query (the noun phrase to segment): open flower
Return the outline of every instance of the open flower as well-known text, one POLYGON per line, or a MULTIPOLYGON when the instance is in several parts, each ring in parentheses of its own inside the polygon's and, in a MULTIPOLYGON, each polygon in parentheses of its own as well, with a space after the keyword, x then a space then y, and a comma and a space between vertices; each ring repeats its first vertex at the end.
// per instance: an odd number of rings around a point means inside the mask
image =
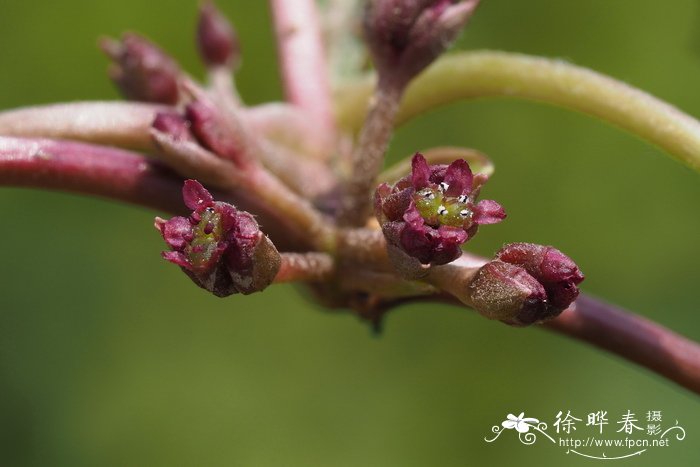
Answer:
POLYGON ((196 284, 220 297, 227 296, 238 292, 246 294, 262 290, 272 282, 280 267, 280 256, 271 241, 261 232, 257 223, 251 214, 238 210, 230 204, 215 201, 210 193, 196 180, 186 180, 183 189, 183 197, 186 206, 194 212, 187 218, 178 216, 166 221, 156 217, 155 225, 172 251, 162 252, 165 259, 180 266, 183 270, 196 284))
POLYGON ((415 153, 412 162, 412 173, 397 182, 393 187, 386 184, 379 185, 375 193, 375 212, 390 246, 395 247, 424 265, 439 265, 449 263, 462 255, 460 246, 475 235, 479 225, 497 223, 504 219, 506 215, 502 207, 494 201, 489 200, 475 201, 486 178, 480 175, 475 177, 466 161, 459 159, 448 165, 429 166, 421 153, 415 153))
POLYGON ((539 420, 535 418, 524 418, 524 412, 521 412, 517 417, 512 414, 508 414, 505 421, 502 422, 502 426, 507 429, 514 429, 520 433, 527 433, 532 425, 530 424, 535 424, 539 423, 539 420))

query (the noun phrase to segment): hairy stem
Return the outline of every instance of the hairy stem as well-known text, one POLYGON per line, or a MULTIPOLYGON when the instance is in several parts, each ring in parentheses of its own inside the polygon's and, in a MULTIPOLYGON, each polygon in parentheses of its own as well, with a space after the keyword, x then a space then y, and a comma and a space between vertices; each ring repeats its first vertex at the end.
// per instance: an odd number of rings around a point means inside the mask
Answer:
POLYGON ((0 112, 0 134, 7 136, 68 139, 140 150, 153 150, 150 132, 151 125, 157 112, 171 109, 167 106, 130 102, 96 102, 65 103, 22 108, 0 112))
POLYGON ((334 127, 330 87, 318 13, 314 0, 269 0, 275 28, 284 89, 288 101, 308 111, 318 123, 328 129, 334 127))
POLYGON ((226 66, 216 66, 207 70, 210 92, 217 98, 222 100, 222 104, 229 108, 238 108, 242 105, 240 96, 236 88, 234 75, 230 67, 226 66))
POLYGON ((260 201, 279 214, 279 219, 291 232, 306 238, 306 243, 314 249, 331 253, 335 251, 336 233, 332 222, 313 207, 309 201, 300 197, 278 179, 265 170, 253 169, 246 178, 246 189, 260 201))
POLYGON ((162 164, 127 151, 72 142, 43 139, 31 139, 0 137, 0 185, 45 188, 101 196, 170 212, 178 212, 183 210, 181 199, 182 179, 162 164))
POLYGON ((352 169, 348 182, 344 201, 339 218, 343 224, 353 226, 364 226, 370 214, 371 194, 376 185, 378 176, 383 166, 385 152, 388 146, 392 134, 395 116, 398 110, 403 88, 386 82, 380 81, 371 100, 369 110, 359 137, 357 145, 352 155, 352 169))
POLYGON ((309 252, 311 253, 282 253, 280 269, 274 281, 276 283, 299 282, 321 282, 329 280, 335 273, 335 264, 333 259, 330 255, 323 253, 309 252))
MULTIPOLYGON (((493 96, 513 97, 536 100, 589 114, 622 128, 657 146, 679 161, 696 170, 700 170, 700 122, 676 108, 644 92, 612 78, 560 60, 547 59, 512 53, 489 51, 480 51, 454 54, 440 59, 408 87, 396 119, 397 125, 434 108, 457 100, 493 96)), ((372 79, 343 88, 336 94, 336 115, 341 126, 355 132, 361 127, 365 106, 372 94, 372 79)))

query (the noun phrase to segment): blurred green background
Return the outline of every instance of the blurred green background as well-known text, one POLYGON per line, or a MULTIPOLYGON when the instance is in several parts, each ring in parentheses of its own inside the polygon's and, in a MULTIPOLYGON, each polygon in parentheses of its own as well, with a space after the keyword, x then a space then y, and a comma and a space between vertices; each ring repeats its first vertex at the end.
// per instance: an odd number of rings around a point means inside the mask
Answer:
MULTIPOLYGON (((584 418, 589 411, 608 410, 611 426, 629 408, 641 419, 648 410, 663 410, 665 426, 677 420, 687 431, 687 439, 623 462, 627 465, 698 465, 700 435, 699 398, 651 373, 587 346, 538 329, 511 329, 461 309, 435 305, 407 306, 389 315, 384 336, 375 339, 352 315, 323 312, 290 287, 280 286, 254 296, 217 300, 192 285, 179 270, 158 258, 163 243, 152 227, 153 212, 100 200, 56 193, 0 188, 0 465, 7 466, 225 466, 360 466, 588 465, 592 462, 540 442, 528 448, 508 432, 492 445, 483 441, 508 413, 522 412, 551 423, 560 409, 584 418)), ((499 200, 510 213, 507 222, 486 228, 469 246, 488 256, 504 242, 521 241, 554 244, 575 259, 588 277, 582 289, 650 317, 699 341, 698 285, 700 180, 697 175, 639 140, 587 117, 531 103, 503 99, 456 104, 418 119, 400 130, 390 150, 393 161, 423 147, 451 144, 477 147, 495 158, 498 171, 483 196, 499 200)), ((677 0, 661 6, 654 0, 590 0, 586 2, 485 0, 458 47, 503 49, 566 59, 629 82, 700 116, 700 13, 696 0, 677 0)), ((131 30, 142 31, 175 55, 187 69, 201 76, 192 40, 196 1, 3 0, 0 4, 0 109, 60 101, 116 98, 116 94, 105 76, 106 61, 96 49, 96 37, 131 30)), ((245 55, 238 81, 243 97, 252 104, 281 98, 266 1, 220 0, 220 6, 237 24, 245 55)))

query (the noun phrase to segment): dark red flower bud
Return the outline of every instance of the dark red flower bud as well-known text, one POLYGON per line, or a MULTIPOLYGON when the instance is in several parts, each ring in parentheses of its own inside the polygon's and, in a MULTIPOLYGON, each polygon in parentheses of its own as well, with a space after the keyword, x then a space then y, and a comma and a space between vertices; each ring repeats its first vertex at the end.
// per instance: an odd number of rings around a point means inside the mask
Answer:
POLYGON ((192 132, 203 147, 204 147, 224 158, 238 163, 242 162, 242 149, 243 143, 237 138, 239 129, 230 127, 229 123, 222 114, 220 109, 212 103, 201 100, 197 100, 186 106, 186 118, 190 123, 192 132))
POLYGON ((194 139, 190 131, 190 123, 181 115, 174 112, 159 112, 154 120, 152 125, 155 130, 169 135, 176 141, 194 140, 194 139))
POLYGON ((403 86, 430 64, 451 45, 472 14, 480 0, 468 0, 461 2, 455 2, 448 0, 369 0, 364 15, 364 33, 376 67, 381 78, 393 80, 403 86))
POLYGON ((471 298, 472 306, 484 316, 490 319, 500 320, 513 325, 528 325, 541 320, 542 316, 547 315, 547 296, 544 287, 523 268, 518 266, 496 260, 488 263, 479 270, 470 285, 469 294, 471 298))
POLYGON ((461 255, 460 246, 475 235, 479 225, 498 223, 506 217, 505 212, 497 202, 488 200, 475 202, 485 178, 479 178, 476 184, 468 163, 460 158, 448 166, 442 165, 429 166, 423 156, 417 152, 412 161, 412 173, 397 182, 393 187, 386 184, 379 185, 375 193, 375 211, 388 243, 424 265, 438 265, 450 263, 461 255))
POLYGON ((132 100, 168 104, 172 105, 177 103, 179 99, 179 87, 178 83, 181 73, 180 69, 174 60, 158 47, 147 39, 132 33, 124 34, 121 42, 109 39, 101 41, 101 49, 115 62, 109 71, 110 76, 117 86, 124 97, 132 100))
POLYGON ((186 206, 194 212, 187 218, 178 216, 166 221, 156 217, 155 225, 172 251, 163 252, 164 259, 180 266, 187 275, 199 286, 221 297, 237 293, 247 294, 263 290, 271 283, 279 270, 281 261, 280 256, 273 244, 261 231, 253 216, 246 212, 237 210, 234 206, 223 202, 216 202, 208 191, 197 181, 187 180, 183 188, 183 198, 186 206))
POLYGON ((216 7, 212 1, 205 1, 200 8, 200 14, 197 29, 197 43, 199 52, 205 64, 210 67, 217 66, 227 66, 236 67, 240 58, 240 47, 237 36, 231 24, 227 19, 216 7))
POLYGON ((577 286, 585 277, 574 262, 560 251, 550 246, 545 246, 527 243, 514 243, 504 246, 495 256, 502 261, 520 266, 526 270, 542 284, 547 292, 549 305, 557 314, 565 309, 575 300, 579 293, 577 286))

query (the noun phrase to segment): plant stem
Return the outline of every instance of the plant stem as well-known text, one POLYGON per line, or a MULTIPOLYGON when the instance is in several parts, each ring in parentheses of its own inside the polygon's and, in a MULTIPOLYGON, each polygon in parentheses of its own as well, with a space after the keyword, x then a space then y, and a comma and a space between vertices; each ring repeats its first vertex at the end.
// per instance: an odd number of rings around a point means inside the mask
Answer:
POLYGON ((216 66, 207 70, 210 91, 217 99, 221 99, 223 105, 229 108, 240 108, 242 104, 240 96, 236 88, 234 74, 230 67, 226 66, 216 66))
MULTIPOLYGON (((575 338, 625 358, 665 377, 700 395, 700 344, 679 335, 659 324, 618 307, 581 294, 571 307, 555 318, 542 326, 561 334, 575 338)), ((466 252, 453 263, 432 269, 427 282, 444 291, 432 296, 415 297, 417 301, 447 301, 463 308, 470 299, 460 285, 469 282, 472 274, 489 260, 466 252)), ((341 239, 362 239, 362 241, 343 240, 341 249, 357 249, 357 255, 366 261, 375 256, 377 263, 375 267, 385 266, 388 259, 380 250, 386 247, 382 232, 360 229, 361 235, 349 232, 341 236, 341 239)), ((354 257, 352 251, 344 251, 345 256, 354 257)), ((396 305, 406 301, 398 300, 396 305)))
POLYGON ((339 219, 344 225, 355 226, 364 226, 370 214, 371 194, 376 185, 379 174, 383 166, 385 152, 388 146, 393 131, 394 119, 398 110, 403 88, 388 82, 380 81, 370 102, 370 106, 356 146, 352 156, 352 168, 345 195, 339 219))
MULTIPOLYGON (((560 60, 547 59, 512 53, 489 51, 479 51, 454 54, 439 60, 408 87, 396 119, 397 125, 434 108, 457 100, 493 96, 515 97, 535 100, 582 112, 597 117, 632 133, 665 151, 674 158, 696 170, 700 170, 700 122, 676 108, 644 92, 612 78, 560 60)), ((372 93, 372 79, 340 89, 336 96, 336 115, 341 126, 355 132, 361 127, 365 106, 372 93)))
POLYGON ((0 112, 0 134, 7 136, 68 139, 140 150, 153 150, 150 129, 157 112, 174 109, 162 105, 127 102, 95 102, 66 103, 24 108, 0 112))
POLYGON ((647 368, 700 395, 700 345, 654 322, 597 299, 585 295, 579 297, 573 306, 551 322, 544 324, 547 328, 568 336, 578 339, 620 356, 647 368))
POLYGON ((162 164, 127 151, 72 142, 35 139, 0 137, 0 185, 45 188, 102 196, 169 212, 179 212, 184 210, 181 199, 182 179, 162 164))
POLYGON ((263 169, 257 169, 253 168, 245 179, 246 183, 245 188, 261 202, 278 213, 279 222, 287 227, 292 232, 304 238, 306 244, 316 250, 332 253, 335 251, 336 237, 335 227, 332 222, 313 207, 308 200, 300 197, 273 175, 263 169))
POLYGON ((334 127, 330 87, 327 66, 324 53, 318 12, 314 0, 269 0, 276 34, 283 84, 288 101, 308 111, 318 123, 327 129, 334 127))
MULTIPOLYGON (((83 102, 54 104, 16 109, 0 112, 0 134, 7 136, 67 139, 153 152, 153 143, 150 136, 151 125, 156 114, 161 111, 176 111, 176 109, 161 105, 130 102, 108 101, 87 101, 83 102)), ((272 103, 237 110, 250 130, 281 145, 292 147, 303 155, 317 158, 326 157, 332 150, 332 139, 324 133, 317 131, 317 127, 303 110, 286 104, 272 103)))
MULTIPOLYGON (((129 151, 81 143, 57 140, 0 137, 0 185, 49 189, 106 197, 174 214, 184 214, 188 212, 182 201, 182 178, 160 162, 129 151)), ((274 209, 246 190, 234 189, 216 194, 218 199, 232 203, 242 210, 254 212, 270 237, 281 250, 296 250, 312 247, 312 241, 307 232, 299 229, 291 231, 283 225, 287 220, 287 214, 274 209)))
POLYGON ((330 255, 323 253, 309 252, 311 253, 282 253, 280 269, 274 281, 276 283, 299 282, 321 282, 329 280, 335 273, 335 264, 333 259, 330 255))

